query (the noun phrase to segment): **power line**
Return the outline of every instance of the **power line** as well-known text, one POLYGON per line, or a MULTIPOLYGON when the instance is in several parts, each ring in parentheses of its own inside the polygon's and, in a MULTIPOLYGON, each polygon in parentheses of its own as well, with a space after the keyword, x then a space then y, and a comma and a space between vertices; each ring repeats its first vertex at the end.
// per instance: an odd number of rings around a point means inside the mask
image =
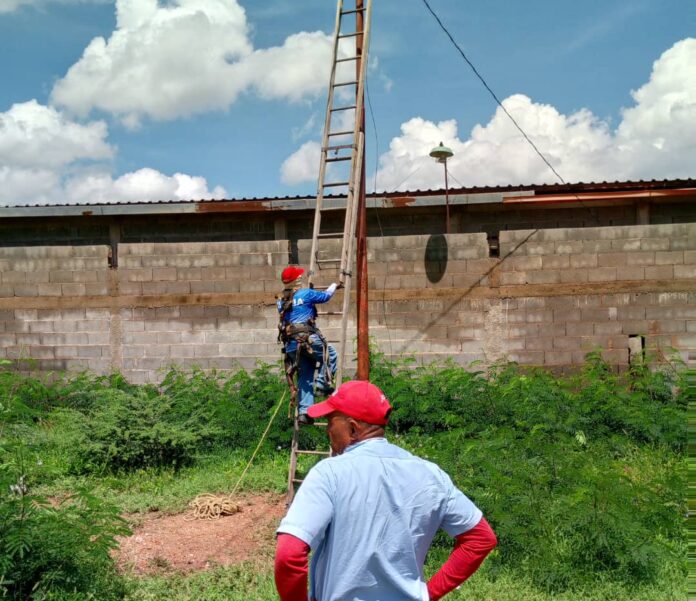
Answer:
POLYGON ((428 10, 463 58, 493 98, 497 104, 509 118, 525 139, 532 147, 538 155, 555 175, 559 179, 561 183, 566 184, 565 180, 551 164, 541 152, 514 118, 505 107, 483 77, 445 26, 442 21, 432 8, 427 0, 422 0, 428 10))

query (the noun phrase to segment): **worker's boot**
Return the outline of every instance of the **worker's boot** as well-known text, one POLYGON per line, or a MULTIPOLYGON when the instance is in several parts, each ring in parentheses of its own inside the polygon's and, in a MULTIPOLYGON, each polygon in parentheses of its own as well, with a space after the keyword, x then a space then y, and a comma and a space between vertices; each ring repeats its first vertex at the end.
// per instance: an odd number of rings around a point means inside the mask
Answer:
POLYGON ((298 415, 297 421, 300 426, 313 425, 314 421, 315 420, 305 413, 303 413, 298 415))

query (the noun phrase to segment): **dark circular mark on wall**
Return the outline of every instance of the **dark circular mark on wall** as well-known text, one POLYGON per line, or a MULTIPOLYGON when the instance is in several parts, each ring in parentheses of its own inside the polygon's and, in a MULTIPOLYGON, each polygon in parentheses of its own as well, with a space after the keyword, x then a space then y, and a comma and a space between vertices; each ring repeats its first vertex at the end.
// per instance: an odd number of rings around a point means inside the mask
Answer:
POLYGON ((426 245, 424 261, 426 274, 429 282, 434 283, 439 282, 442 278, 447 268, 448 254, 448 246, 446 236, 442 234, 435 234, 430 236, 426 245))

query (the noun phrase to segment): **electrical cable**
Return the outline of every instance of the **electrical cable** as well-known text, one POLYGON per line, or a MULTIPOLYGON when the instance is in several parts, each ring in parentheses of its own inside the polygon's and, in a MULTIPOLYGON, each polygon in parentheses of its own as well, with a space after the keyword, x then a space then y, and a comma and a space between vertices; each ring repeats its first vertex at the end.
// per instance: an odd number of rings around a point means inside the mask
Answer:
MULTIPOLYGON (((366 90, 370 115, 373 126, 373 130, 375 138, 375 168, 373 194, 376 194, 377 186, 377 181, 379 161, 379 139, 373 107, 371 100, 367 78, 366 79, 366 90)), ((388 335, 390 356, 393 356, 393 348, 391 334, 387 319, 386 302, 384 298, 384 291, 386 288, 386 280, 387 276, 385 273, 382 289, 383 293, 382 298, 382 308, 384 323, 388 335)), ((381 238, 384 238, 384 232, 379 214, 379 209, 375 206, 375 213, 380 233, 381 238)))
POLYGON ((440 27, 444 32, 480 81, 493 98, 497 104, 509 118, 525 139, 532 147, 538 155, 555 175, 561 183, 566 184, 565 180, 551 164, 505 107, 483 77, 445 26, 440 18, 435 12, 427 0, 422 0, 428 10, 435 19, 440 27))

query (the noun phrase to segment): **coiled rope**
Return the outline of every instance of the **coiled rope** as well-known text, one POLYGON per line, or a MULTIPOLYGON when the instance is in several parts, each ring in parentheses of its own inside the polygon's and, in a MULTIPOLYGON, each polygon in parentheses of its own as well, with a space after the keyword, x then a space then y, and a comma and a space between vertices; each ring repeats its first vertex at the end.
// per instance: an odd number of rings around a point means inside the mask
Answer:
POLYGON ((285 391, 277 405, 252 455, 243 471, 232 490, 228 495, 220 495, 206 494, 200 495, 190 502, 189 506, 192 510, 191 520, 200 519, 218 519, 223 516, 232 515, 241 511, 241 504, 234 502, 234 497, 245 475, 252 464, 266 437, 287 395, 287 391, 285 391))

